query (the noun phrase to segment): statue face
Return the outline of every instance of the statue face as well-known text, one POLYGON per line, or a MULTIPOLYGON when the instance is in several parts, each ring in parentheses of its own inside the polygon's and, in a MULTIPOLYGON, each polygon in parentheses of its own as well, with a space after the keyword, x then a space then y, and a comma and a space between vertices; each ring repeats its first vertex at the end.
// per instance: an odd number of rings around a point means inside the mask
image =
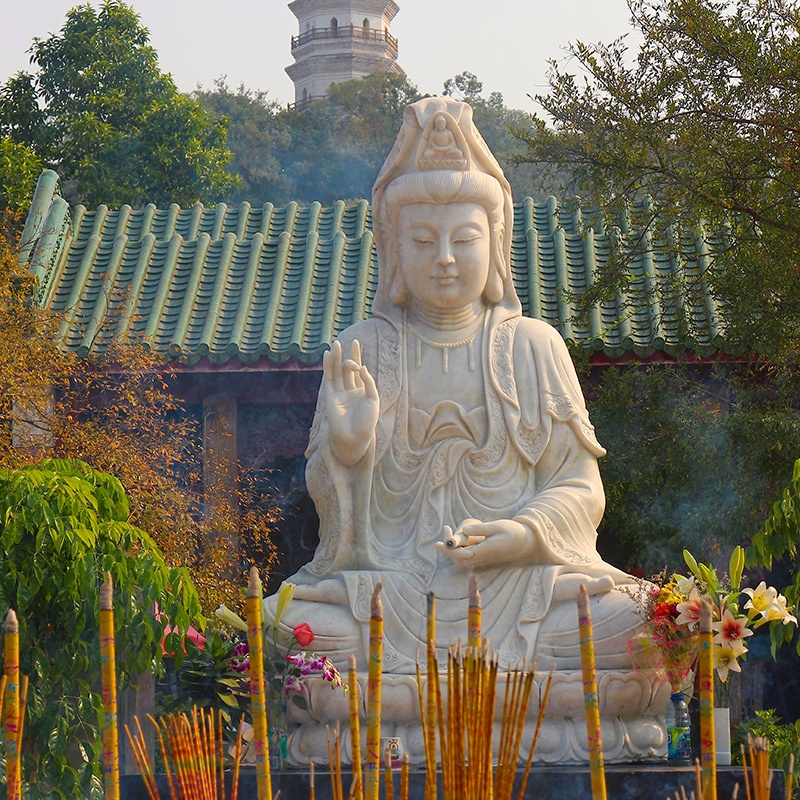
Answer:
POLYGON ((399 219, 400 269, 411 296, 421 305, 436 310, 457 309, 481 300, 490 270, 490 239, 488 218, 485 209, 477 203, 452 203, 448 204, 417 203, 406 205, 401 209, 399 219))

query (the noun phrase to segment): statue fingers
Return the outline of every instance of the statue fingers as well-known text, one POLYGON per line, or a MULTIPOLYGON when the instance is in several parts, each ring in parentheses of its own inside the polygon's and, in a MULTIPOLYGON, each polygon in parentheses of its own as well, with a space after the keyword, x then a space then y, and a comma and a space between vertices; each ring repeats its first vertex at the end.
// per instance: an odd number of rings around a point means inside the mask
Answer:
POLYGON ((337 339, 332 346, 330 352, 331 375, 334 391, 340 391, 343 389, 342 358, 342 351, 341 344, 337 339))
POLYGON ((378 401, 379 397, 376 385, 374 379, 368 369, 365 365, 361 365, 359 373, 364 386, 366 397, 371 400, 378 401))
POLYGON ((346 390, 352 390, 361 387, 360 374, 361 366, 351 359, 347 359, 342 365, 343 387, 346 390))
POLYGON ((362 363, 361 358, 361 349, 360 342, 356 339, 354 339, 351 344, 351 348, 350 359, 354 362, 360 367, 362 363))
POLYGON ((448 548, 446 542, 438 542, 434 545, 439 552, 446 553, 456 565, 464 567, 475 566, 473 561, 474 555, 473 548, 460 547, 452 548, 448 548))

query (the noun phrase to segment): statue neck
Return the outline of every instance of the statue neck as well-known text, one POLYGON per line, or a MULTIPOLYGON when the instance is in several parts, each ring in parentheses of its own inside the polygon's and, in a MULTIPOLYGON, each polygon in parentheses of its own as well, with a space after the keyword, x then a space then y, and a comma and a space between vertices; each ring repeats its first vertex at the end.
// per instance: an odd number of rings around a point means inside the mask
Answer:
POLYGON ((483 302, 479 301, 460 308, 450 309, 438 309, 424 306, 413 300, 408 312, 410 321, 418 323, 433 331, 461 331, 471 327, 481 318, 485 310, 483 302))

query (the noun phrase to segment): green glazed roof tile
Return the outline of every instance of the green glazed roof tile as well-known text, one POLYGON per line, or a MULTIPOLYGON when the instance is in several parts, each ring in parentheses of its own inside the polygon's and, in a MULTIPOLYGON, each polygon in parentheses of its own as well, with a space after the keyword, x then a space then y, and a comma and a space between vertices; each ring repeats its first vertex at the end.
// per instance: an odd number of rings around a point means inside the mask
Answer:
MULTIPOLYGON (((369 315, 377 284, 377 266, 369 202, 274 206, 229 205, 131 209, 68 207, 58 192, 57 175, 47 170, 39 180, 21 242, 22 259, 39 279, 41 303, 62 315, 61 347, 82 355, 103 352, 114 341, 140 342, 191 365, 204 358, 219 365, 233 358, 248 366, 265 357, 277 365, 293 358, 304 364, 317 364, 335 336, 349 325, 369 315)), ((704 357, 725 346, 718 308, 702 277, 710 252, 718 242, 699 233, 683 239, 678 257, 661 242, 629 234, 628 286, 578 318, 575 305, 609 257, 610 244, 600 216, 575 206, 526 199, 515 205, 510 268, 525 314, 549 322, 568 340, 614 359, 631 353, 644 358, 659 351, 674 356, 689 349, 704 357)), ((622 231, 635 228, 639 208, 619 222, 622 231)))

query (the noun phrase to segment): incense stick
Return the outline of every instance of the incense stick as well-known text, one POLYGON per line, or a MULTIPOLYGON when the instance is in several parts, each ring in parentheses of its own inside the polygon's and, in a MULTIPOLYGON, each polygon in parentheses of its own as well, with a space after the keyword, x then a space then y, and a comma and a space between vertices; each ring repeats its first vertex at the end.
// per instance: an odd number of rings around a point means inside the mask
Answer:
POLYGON ((469 584, 468 625, 468 647, 479 648, 481 643, 482 619, 482 612, 481 599, 478 580, 477 576, 473 573, 470 577, 469 584))
POLYGON ((117 719, 117 690, 113 599, 113 585, 110 572, 107 572, 105 581, 100 590, 100 638, 103 727, 102 731, 105 797, 109 800, 119 800, 120 795, 119 776, 119 749, 117 719))
POLYGON ((794 772, 794 767, 795 761, 794 754, 791 754, 790 756, 786 787, 785 796, 785 800, 791 800, 792 795, 794 772))
POLYGON ((716 759, 716 746, 713 714, 714 704, 714 691, 712 621, 711 601, 704 597, 701 604, 699 623, 700 634, 699 673, 700 703, 700 731, 701 759, 703 771, 703 791, 705 800, 716 800, 717 794, 716 759))
POLYGON ((525 788, 530 774, 533 758, 545 712, 546 706, 548 701, 555 667, 555 663, 551 667, 547 680, 543 697, 541 698, 536 725, 531 745, 529 751, 524 772, 519 790, 518 800, 523 800, 525 788))
POLYGON ((361 746, 359 689, 355 655, 351 654, 348 661, 348 676, 350 723, 352 778, 350 797, 356 800, 363 800, 363 786, 361 746))
POLYGON ((423 729, 426 733, 425 738, 426 771, 425 800, 436 800, 437 789, 436 774, 436 723, 437 709, 436 689, 433 681, 437 671, 436 654, 436 600, 434 592, 429 592, 427 596, 427 675, 426 694, 427 706, 425 714, 422 713, 422 700, 420 696, 420 704, 421 716, 427 716, 427 723, 423 720, 423 729))
POLYGON ((593 632, 588 592, 585 584, 581 584, 577 597, 584 696, 584 700, 593 800, 606 800, 606 790, 599 705, 594 652, 593 632))
POLYGON ((249 581, 246 600, 248 629, 247 633, 250 658, 250 687, 256 761, 256 779, 258 800, 272 800, 269 745, 266 712, 263 651, 261 583, 257 568, 251 567, 249 575, 249 581))
POLYGON ((4 668, 6 677, 4 717, 6 749, 6 783, 8 800, 19 800, 21 793, 21 773, 19 733, 20 701, 19 636, 19 625, 15 610, 9 609, 5 620, 4 655, 4 668))
POLYGON ((382 685, 383 631, 383 611, 380 596, 383 584, 377 583, 372 594, 369 633, 369 650, 367 704, 366 761, 364 776, 365 800, 379 800, 380 755, 381 690, 382 685))

